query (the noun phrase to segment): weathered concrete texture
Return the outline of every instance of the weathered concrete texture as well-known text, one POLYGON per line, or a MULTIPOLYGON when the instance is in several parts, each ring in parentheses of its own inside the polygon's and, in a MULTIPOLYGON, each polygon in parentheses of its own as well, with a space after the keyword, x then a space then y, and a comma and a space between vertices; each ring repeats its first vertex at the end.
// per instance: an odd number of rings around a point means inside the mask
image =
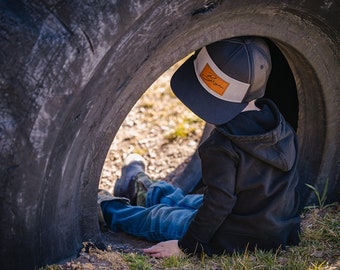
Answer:
POLYGON ((56 1, 0 0, 0 232, 0 264, 6 268, 34 267, 64 259, 69 256, 74 256, 85 239, 100 243, 96 212, 96 191, 103 163, 112 140, 125 116, 147 87, 163 72, 182 57, 208 43, 224 38, 240 35, 255 35, 264 36, 276 42, 289 61, 296 81, 299 100, 299 131, 302 144, 303 173, 309 170, 316 178, 307 180, 322 186, 328 174, 333 191, 339 176, 339 139, 335 139, 339 133, 339 25, 339 4, 334 1, 285 1, 277 2, 268 0, 216 1, 188 1, 128 0, 116 1, 64 0, 56 1), (318 111, 311 111, 310 107, 317 107, 318 111), (317 140, 310 134, 318 134, 317 140))

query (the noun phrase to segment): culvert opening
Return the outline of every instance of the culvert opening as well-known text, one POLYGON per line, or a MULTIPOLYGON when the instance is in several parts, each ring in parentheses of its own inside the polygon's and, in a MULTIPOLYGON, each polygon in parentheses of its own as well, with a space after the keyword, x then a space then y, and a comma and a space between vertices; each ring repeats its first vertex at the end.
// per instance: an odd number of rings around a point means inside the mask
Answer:
POLYGON ((268 79, 265 97, 267 97, 273 100, 279 108, 281 113, 294 129, 297 130, 298 126, 298 118, 299 106, 298 102, 297 89, 293 73, 285 57, 280 50, 273 41, 267 39, 271 55, 272 61, 272 70, 269 79, 268 79))
POLYGON ((146 172, 152 179, 159 180, 164 180, 170 182, 182 171, 190 158, 194 153, 201 138, 204 127, 204 122, 183 105, 174 95, 170 88, 170 80, 172 75, 184 60, 181 60, 166 71, 148 88, 132 109, 125 119, 116 135, 108 152, 102 171, 99 187, 113 193, 115 181, 121 176, 121 170, 125 158, 132 153, 137 153, 144 157, 147 163, 146 172))
MULTIPOLYGON (((173 94, 170 88, 170 80, 172 75, 181 64, 185 61, 186 57, 175 64, 161 75, 145 92, 126 117, 114 139, 107 155, 102 172, 99 187, 113 193, 115 181, 121 176, 121 170, 125 157, 132 153, 137 153, 143 156, 147 162, 146 171, 152 179, 169 181, 181 186, 186 192, 191 192, 198 183, 199 174, 195 173, 200 168, 199 158, 196 151, 200 141, 205 139, 212 130, 213 126, 204 122, 183 105, 173 94)), ((267 85, 265 97, 272 99, 278 106, 282 114, 296 131, 298 127, 298 117, 299 105, 296 85, 293 73, 284 55, 272 40, 267 39, 272 59, 272 70, 267 85)))
MULTIPOLYGON (((184 60, 177 63, 168 70, 149 88, 135 105, 122 124, 109 150, 102 172, 99 188, 113 193, 116 180, 120 177, 124 159, 131 153, 137 153, 143 156, 147 162, 146 172, 152 179, 172 182, 179 186, 186 192, 191 192, 199 185, 200 174, 195 174, 200 168, 200 162, 196 151, 200 141, 205 139, 212 129, 212 125, 207 125, 183 105, 172 93, 170 87, 170 80, 172 75, 184 60)), ((272 99, 278 106, 281 112, 296 131, 298 127, 298 114, 299 108, 298 103, 297 90, 293 74, 285 57, 273 41, 267 40, 270 48, 272 60, 272 71, 268 83, 265 97, 272 99)), ((118 244, 125 240, 116 238, 104 233, 104 238, 107 238, 108 242, 118 244)))

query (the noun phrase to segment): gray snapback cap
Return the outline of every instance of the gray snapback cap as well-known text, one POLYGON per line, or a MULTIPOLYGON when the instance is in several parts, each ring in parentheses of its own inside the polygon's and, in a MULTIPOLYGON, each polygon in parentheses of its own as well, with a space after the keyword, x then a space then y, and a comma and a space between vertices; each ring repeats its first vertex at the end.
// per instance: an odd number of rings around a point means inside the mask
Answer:
POLYGON ((262 38, 254 37, 241 37, 239 38, 225 39, 205 46, 188 59, 184 64, 179 67, 172 77, 171 82, 171 88, 175 95, 192 111, 205 121, 217 125, 225 123, 231 120, 245 108, 249 102, 264 95, 267 81, 271 70, 271 64, 270 53, 267 44, 262 38))

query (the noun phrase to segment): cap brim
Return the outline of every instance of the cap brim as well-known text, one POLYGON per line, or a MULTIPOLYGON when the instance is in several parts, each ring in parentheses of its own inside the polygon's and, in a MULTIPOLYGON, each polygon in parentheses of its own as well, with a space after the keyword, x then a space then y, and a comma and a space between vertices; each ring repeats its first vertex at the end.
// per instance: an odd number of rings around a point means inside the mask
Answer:
POLYGON ((186 62, 179 67, 172 77, 170 82, 173 93, 195 114, 207 122, 217 125, 224 124, 232 119, 241 112, 246 107, 248 103, 242 103, 230 102, 219 99, 208 93, 201 85, 196 76, 193 62, 195 57, 191 56, 186 62))

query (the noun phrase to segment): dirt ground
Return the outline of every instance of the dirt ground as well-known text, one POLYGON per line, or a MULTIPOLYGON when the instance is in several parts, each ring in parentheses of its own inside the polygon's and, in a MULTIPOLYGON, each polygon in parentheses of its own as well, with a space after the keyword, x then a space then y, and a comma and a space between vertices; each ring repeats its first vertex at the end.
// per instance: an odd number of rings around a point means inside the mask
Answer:
POLYGON ((187 160, 194 152, 201 137, 202 131, 204 127, 204 123, 181 103, 172 93, 169 87, 169 82, 171 77, 177 66, 176 64, 160 77, 145 93, 127 116, 115 138, 108 153, 103 170, 99 187, 112 192, 116 179, 120 177, 122 163, 128 154, 133 153, 141 154, 147 161, 146 171, 151 178, 156 179, 163 179, 170 181, 177 172, 176 168, 183 166, 187 160))

